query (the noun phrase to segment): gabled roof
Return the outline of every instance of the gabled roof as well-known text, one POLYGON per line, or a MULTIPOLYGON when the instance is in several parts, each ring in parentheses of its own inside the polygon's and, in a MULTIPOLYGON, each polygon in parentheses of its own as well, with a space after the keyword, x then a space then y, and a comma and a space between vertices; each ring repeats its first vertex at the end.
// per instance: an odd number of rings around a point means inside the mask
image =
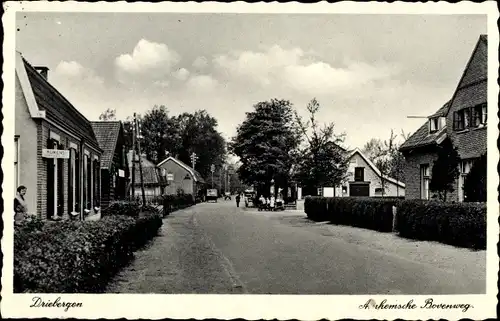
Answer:
POLYGON ((193 178, 196 182, 205 183, 205 181, 199 172, 195 170, 194 169, 183 162, 171 156, 169 156, 164 160, 160 162, 157 166, 159 167, 163 164, 169 161, 171 161, 177 164, 182 167, 190 173, 193 178))
POLYGON ((91 125, 88 119, 84 116, 56 89, 33 67, 24 59, 19 52, 17 57, 24 63, 19 68, 25 67, 19 72, 28 77, 30 88, 23 87, 24 91, 28 90, 32 92, 25 93, 29 98, 33 96, 39 111, 45 112, 45 118, 55 123, 62 128, 76 136, 83 138, 88 145, 100 151, 99 145, 95 136, 91 125))
MULTIPOLYGON (((144 183, 146 185, 158 185, 161 183, 157 168, 154 163, 150 161, 143 155, 141 159, 142 170, 144 183)), ((140 187, 141 181, 140 172, 140 168, 138 163, 136 163, 134 179, 135 179, 135 185, 140 187)), ((130 172, 131 178, 132 181, 132 150, 127 153, 128 164, 130 172)), ((137 161, 140 159, 137 153, 135 155, 137 161)))
MULTIPOLYGON (((426 146, 432 145, 438 143, 443 139, 443 135, 446 135, 446 127, 436 132, 431 133, 429 130, 429 125, 427 120, 423 125, 404 142, 400 147, 400 151, 426 146)), ((447 102, 435 113, 428 117, 444 117, 447 113, 451 102, 447 102)))
POLYGON ((487 64, 488 60, 487 37, 486 35, 481 35, 478 40, 469 60, 463 72, 459 82, 451 100, 450 109, 456 110, 468 107, 472 107, 487 102, 487 64))
POLYGON ((400 186, 404 188, 405 184, 390 177, 382 174, 380 171, 372 161, 365 155, 362 152, 359 148, 356 148, 350 152, 349 159, 353 157, 355 154, 359 154, 362 158, 369 166, 378 176, 378 177, 382 177, 386 180, 400 186))
POLYGON ((111 168, 115 151, 119 136, 122 131, 122 125, 120 121, 92 121, 91 124, 95 135, 100 147, 103 151, 103 155, 101 157, 101 168, 111 168))

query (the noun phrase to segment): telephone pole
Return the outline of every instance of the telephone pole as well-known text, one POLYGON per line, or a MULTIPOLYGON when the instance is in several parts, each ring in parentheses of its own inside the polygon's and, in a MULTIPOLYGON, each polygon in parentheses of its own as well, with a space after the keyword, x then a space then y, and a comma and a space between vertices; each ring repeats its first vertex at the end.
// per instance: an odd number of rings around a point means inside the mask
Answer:
POLYGON ((140 144, 141 133, 140 133, 138 124, 135 113, 134 114, 134 123, 135 121, 134 127, 135 125, 137 129, 136 133, 137 131, 139 133, 137 141, 137 145, 139 156, 139 168, 140 172, 141 186, 142 196, 143 206, 147 205, 146 204, 146 201, 144 185, 143 176, 142 164, 142 160, 140 144))
POLYGON ((134 117, 133 122, 131 126, 132 126, 132 181, 131 186, 132 200, 135 200, 135 165, 136 161, 135 157, 136 139, 135 114, 134 112, 134 117))

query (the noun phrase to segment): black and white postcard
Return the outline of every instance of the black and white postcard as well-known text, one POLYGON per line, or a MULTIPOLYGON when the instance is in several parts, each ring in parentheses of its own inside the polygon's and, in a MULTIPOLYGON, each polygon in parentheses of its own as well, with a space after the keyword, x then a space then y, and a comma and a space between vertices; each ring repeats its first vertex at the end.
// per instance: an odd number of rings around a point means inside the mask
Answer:
POLYGON ((3 84, 3 225, 2 316, 12 318, 247 319, 311 320, 362 319, 482 319, 495 318, 498 264, 498 92, 498 11, 495 3, 377 3, 257 4, 243 3, 9 2, 4 5, 3 84))

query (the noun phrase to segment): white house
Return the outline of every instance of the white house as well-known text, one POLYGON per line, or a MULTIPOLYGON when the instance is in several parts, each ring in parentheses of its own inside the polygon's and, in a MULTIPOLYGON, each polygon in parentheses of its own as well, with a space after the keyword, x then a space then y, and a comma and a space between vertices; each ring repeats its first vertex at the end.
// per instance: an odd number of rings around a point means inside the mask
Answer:
POLYGON ((398 197, 405 197, 405 184, 393 178, 383 175, 373 162, 369 160, 367 156, 363 154, 359 148, 357 148, 350 152, 349 159, 349 165, 347 175, 347 180, 336 191, 336 196, 360 196, 379 197, 383 196, 398 197), (383 177, 385 188, 382 188, 382 177, 383 177))

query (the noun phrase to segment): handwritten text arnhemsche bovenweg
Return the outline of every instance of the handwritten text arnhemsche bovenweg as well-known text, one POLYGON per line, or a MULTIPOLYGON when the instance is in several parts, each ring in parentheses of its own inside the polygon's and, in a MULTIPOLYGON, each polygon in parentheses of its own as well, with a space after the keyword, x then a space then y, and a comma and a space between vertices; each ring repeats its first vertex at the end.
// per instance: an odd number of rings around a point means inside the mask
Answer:
POLYGON ((435 303, 432 298, 427 298, 422 304, 418 304, 412 299, 405 303, 388 303, 387 299, 382 300, 378 305, 373 299, 370 299, 365 303, 359 306, 360 309, 370 309, 372 308, 377 310, 392 309, 406 309, 410 310, 415 309, 460 309, 465 312, 474 307, 470 304, 462 303, 455 304, 441 303, 435 303))

